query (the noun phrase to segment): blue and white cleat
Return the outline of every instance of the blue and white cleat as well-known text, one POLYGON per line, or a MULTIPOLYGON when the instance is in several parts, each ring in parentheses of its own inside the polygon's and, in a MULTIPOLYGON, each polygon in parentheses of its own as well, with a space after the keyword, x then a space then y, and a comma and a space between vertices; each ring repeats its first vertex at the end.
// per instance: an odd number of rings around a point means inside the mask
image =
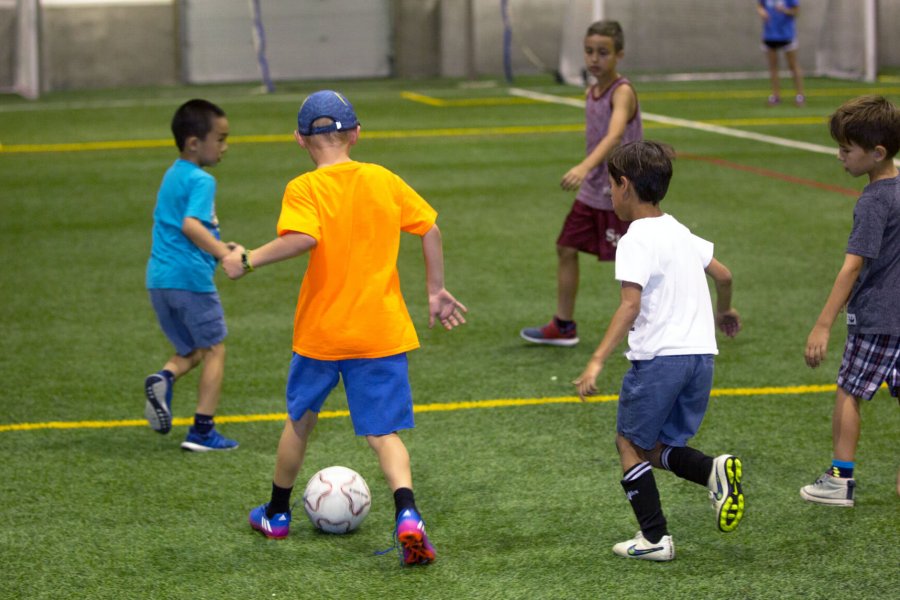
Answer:
POLYGON ((145 393, 146 401, 144 414, 151 428, 162 434, 167 434, 171 429, 172 424, 171 411, 172 386, 164 375, 160 373, 155 373, 148 376, 145 380, 145 393))
POLYGON ((276 513, 270 520, 266 516, 266 511, 268 504, 266 503, 251 510, 248 519, 250 524, 253 529, 260 532, 268 538, 273 539, 282 539, 288 536, 291 519, 291 512, 281 513, 276 513))
POLYGON ((191 427, 185 439, 181 444, 181 448, 188 451, 201 452, 228 450, 236 449, 239 445, 237 441, 222 436, 217 430, 213 429, 206 435, 200 435, 191 427))

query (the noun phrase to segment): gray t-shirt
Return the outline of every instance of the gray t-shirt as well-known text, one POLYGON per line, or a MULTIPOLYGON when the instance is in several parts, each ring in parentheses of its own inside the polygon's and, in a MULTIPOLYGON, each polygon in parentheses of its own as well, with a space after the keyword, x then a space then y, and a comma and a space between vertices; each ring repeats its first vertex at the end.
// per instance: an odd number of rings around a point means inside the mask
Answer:
POLYGON ((849 299, 847 311, 848 332, 852 334, 877 334, 900 335, 900 176, 877 181, 866 186, 855 206, 853 224, 847 247, 847 253, 864 257, 863 267, 849 299))

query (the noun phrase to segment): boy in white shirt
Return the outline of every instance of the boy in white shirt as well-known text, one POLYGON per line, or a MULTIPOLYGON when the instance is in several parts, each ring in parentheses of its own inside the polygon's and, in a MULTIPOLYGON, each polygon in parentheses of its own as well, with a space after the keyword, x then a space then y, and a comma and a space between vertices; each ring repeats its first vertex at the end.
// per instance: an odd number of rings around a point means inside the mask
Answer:
POLYGON ((675 475, 707 487, 716 512, 718 528, 724 532, 734 531, 743 515, 742 464, 738 457, 726 453, 714 459, 686 445, 697 432, 706 411, 713 380, 714 356, 717 352, 715 325, 731 338, 741 329, 739 315, 731 306, 731 272, 713 257, 713 244, 695 235, 659 207, 671 179, 673 149, 653 141, 638 141, 616 148, 608 159, 613 206, 619 218, 633 223, 619 242, 614 274, 621 283, 621 301, 604 336, 580 377, 574 381, 582 398, 596 392, 596 380, 614 349, 628 334, 629 350, 625 355, 633 364, 623 380, 618 406, 616 442, 624 474, 621 482, 641 528, 635 537, 612 547, 617 556, 665 562, 674 558, 674 544, 668 532, 651 466, 668 470, 675 475), (714 279, 718 302, 715 315, 705 275, 714 279))

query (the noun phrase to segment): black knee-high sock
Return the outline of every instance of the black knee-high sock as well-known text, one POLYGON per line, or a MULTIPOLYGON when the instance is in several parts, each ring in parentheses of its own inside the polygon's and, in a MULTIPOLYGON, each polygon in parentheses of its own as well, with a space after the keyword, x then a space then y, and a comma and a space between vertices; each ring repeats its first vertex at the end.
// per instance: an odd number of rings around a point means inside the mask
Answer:
POLYGON ((272 519, 275 514, 290 512, 290 499, 293 487, 286 488, 282 488, 273 483, 272 486, 272 492, 270 501, 266 509, 266 515, 268 519, 272 519))
POLYGON ((645 539, 652 543, 657 543, 664 536, 668 534, 666 520, 662 512, 660 498, 651 466, 649 462, 643 462, 628 470, 623 476, 621 484, 631 505, 645 539))
POLYGON ((695 449, 688 447, 675 447, 667 446, 660 455, 660 461, 665 468, 677 476, 706 487, 713 467, 713 458, 695 449))
POLYGON ((403 510, 408 509, 417 510, 414 497, 414 494, 412 490, 408 488, 399 488, 394 492, 395 510, 395 520, 403 510))

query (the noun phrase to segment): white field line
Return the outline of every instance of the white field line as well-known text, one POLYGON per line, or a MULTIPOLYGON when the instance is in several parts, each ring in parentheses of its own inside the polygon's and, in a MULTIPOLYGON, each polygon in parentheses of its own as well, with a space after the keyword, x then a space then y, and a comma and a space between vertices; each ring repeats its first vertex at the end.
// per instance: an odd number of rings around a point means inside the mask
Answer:
MULTIPOLYGON (((737 138, 751 140, 795 149, 836 156, 837 152, 836 148, 752 132, 694 121, 650 113, 642 112, 642 119, 679 127, 698 130, 737 138)), ((576 107, 583 109, 585 105, 584 100, 563 97, 511 87, 508 91, 510 95, 546 102, 576 107)), ((894 163, 900 165, 900 159, 895 159, 894 163)))

